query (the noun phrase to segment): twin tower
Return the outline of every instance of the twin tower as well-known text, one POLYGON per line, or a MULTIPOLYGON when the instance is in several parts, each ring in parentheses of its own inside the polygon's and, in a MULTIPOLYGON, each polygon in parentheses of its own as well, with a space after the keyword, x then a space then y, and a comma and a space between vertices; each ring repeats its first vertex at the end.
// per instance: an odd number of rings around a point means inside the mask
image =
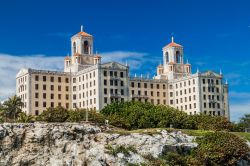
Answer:
MULTIPOLYGON (((77 72, 87 67, 101 63, 101 56, 93 53, 93 36, 83 31, 83 27, 81 25, 81 31, 75 35, 71 38, 71 56, 69 56, 65 57, 64 64, 64 71, 67 72, 77 72)), ((163 64, 160 64, 157 68, 157 76, 154 77, 154 79, 169 79, 167 80, 177 79, 191 74, 191 66, 188 62, 184 65, 183 46, 174 42, 174 38, 172 37, 172 42, 163 47, 163 64)))

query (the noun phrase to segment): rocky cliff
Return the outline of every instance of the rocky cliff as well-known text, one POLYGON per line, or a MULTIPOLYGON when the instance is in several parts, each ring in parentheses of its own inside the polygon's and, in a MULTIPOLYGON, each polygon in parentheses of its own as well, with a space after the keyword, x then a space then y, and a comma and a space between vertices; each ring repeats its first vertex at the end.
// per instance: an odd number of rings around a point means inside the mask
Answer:
POLYGON ((34 165, 63 166, 80 165, 97 166, 106 165, 115 166, 133 164, 147 163, 149 159, 147 156, 157 157, 167 151, 173 151, 180 150, 184 152, 189 149, 197 146, 197 144, 193 142, 194 138, 178 131, 172 132, 168 132, 165 130, 158 130, 158 132, 154 134, 139 133, 123 134, 119 134, 112 132, 106 127, 89 124, 70 123, 56 124, 45 124, 41 123, 27 124, 5 124, 0 124, 0 165, 26 165, 34 165))

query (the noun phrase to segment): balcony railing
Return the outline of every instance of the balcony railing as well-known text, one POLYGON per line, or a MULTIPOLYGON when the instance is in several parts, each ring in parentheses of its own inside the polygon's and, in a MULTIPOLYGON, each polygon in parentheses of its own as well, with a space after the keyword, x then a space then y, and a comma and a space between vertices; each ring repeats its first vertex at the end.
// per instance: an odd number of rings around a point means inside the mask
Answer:
POLYGON ((131 97, 134 98, 142 98, 147 99, 150 98, 146 95, 137 95, 139 94, 135 95, 137 94, 132 94, 131 97))
POLYGON ((112 98, 121 98, 121 94, 117 94, 113 93, 114 94, 110 94, 109 97, 112 98))

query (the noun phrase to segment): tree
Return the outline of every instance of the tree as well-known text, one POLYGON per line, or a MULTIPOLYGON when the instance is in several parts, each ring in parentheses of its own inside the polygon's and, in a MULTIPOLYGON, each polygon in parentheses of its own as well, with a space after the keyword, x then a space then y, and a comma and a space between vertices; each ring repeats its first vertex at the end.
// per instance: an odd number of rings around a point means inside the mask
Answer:
POLYGON ((14 119, 15 122, 16 118, 20 112, 22 112, 21 106, 22 107, 24 105, 20 97, 17 97, 16 95, 12 97, 11 97, 6 101, 5 101, 3 105, 4 109, 3 108, 4 112, 4 116, 7 118, 14 119))
POLYGON ((200 145, 193 151, 192 155, 196 161, 201 163, 196 165, 214 166, 212 165, 236 165, 237 162, 242 159, 249 161, 248 154, 250 150, 250 149, 246 143, 246 141, 235 135, 227 132, 210 132, 206 134, 205 135, 205 136, 201 138, 197 138, 197 143, 200 145))
POLYGON ((59 106, 55 108, 47 108, 47 110, 46 111, 42 111, 44 112, 38 116, 36 120, 40 121, 53 122, 64 122, 68 119, 69 115, 69 111, 66 109, 62 107, 59 106))
POLYGON ((19 112, 18 118, 18 122, 23 123, 29 123, 33 121, 34 119, 35 118, 31 115, 27 115, 23 112, 21 112, 20 114, 19 112))

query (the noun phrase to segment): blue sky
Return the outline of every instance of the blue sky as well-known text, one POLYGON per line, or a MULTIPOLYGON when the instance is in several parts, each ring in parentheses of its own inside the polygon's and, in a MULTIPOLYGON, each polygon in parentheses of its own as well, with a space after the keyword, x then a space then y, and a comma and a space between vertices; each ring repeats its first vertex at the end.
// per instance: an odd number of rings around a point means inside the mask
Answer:
POLYGON ((250 1, 244 0, 233 1, 223 0, 209 0, 205 1, 195 0, 181 0, 177 1, 161 0, 90 0, 67 0, 53 1, 45 0, 41 1, 25 0, 20 0, 0 1, 0 78, 0 100, 14 93, 15 87, 15 74, 21 67, 46 68, 57 70, 61 70, 63 66, 63 57, 70 52, 70 36, 78 32, 82 23, 84 30, 94 36, 94 48, 108 60, 115 60, 123 62, 128 61, 131 66, 131 73, 137 73, 137 75, 150 73, 153 77, 156 67, 162 59, 162 47, 170 42, 171 33, 173 32, 175 37, 175 41, 183 45, 185 57, 192 65, 193 73, 198 67, 200 71, 213 70, 217 72, 221 69, 230 86, 231 119, 235 121, 245 113, 250 113, 250 75, 249 71, 250 65, 250 1))

